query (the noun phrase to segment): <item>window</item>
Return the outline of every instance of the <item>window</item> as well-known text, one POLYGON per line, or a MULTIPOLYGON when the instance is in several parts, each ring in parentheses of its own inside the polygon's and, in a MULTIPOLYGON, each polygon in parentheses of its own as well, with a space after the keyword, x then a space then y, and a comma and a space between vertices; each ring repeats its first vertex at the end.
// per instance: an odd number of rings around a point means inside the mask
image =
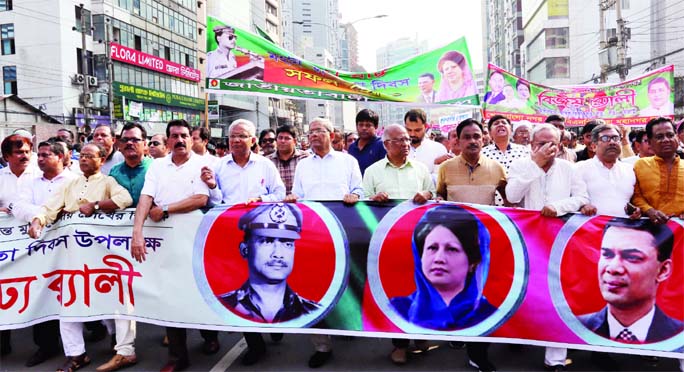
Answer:
POLYGON ((569 30, 568 28, 550 28, 546 30, 546 48, 551 49, 568 48, 569 30))
POLYGON ((0 11, 8 11, 12 10, 12 0, 0 0, 0 11))
POLYGON ((569 57, 553 57, 546 59, 546 77, 550 79, 555 78, 569 78, 569 57))
POLYGON ((87 35, 91 35, 91 12, 84 8, 78 7, 80 6, 75 6, 75 25, 76 31, 81 32, 82 16, 82 12, 85 19, 84 18, 85 27, 85 32, 87 35))
POLYGON ((8 55, 15 54, 14 28, 14 24, 4 24, 0 26, 0 35, 2 47, 2 55, 8 55))
POLYGON ((94 59, 92 51, 86 51, 86 61, 87 67, 85 70, 83 67, 83 62, 82 49, 77 48, 77 73, 86 75, 95 76, 94 71, 94 59))
POLYGON ((17 94, 17 85, 16 66, 3 66, 3 71, 4 94, 17 94))
POLYGON ((278 12, 277 8, 270 4, 271 3, 266 3, 266 9, 268 13, 274 15, 272 16, 278 17, 278 12))
POLYGON ((169 60, 171 60, 171 51, 170 47, 166 46, 164 48, 164 59, 169 60))
POLYGON ((136 35, 134 37, 134 49, 139 50, 137 51, 142 51, 142 41, 140 36, 136 35))

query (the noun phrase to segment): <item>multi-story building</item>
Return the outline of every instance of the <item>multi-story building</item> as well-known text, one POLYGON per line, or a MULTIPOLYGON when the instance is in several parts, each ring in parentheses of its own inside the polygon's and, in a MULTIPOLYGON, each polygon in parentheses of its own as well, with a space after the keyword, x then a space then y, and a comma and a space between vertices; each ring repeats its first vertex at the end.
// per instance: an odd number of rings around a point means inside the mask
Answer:
POLYGON ((358 40, 358 34, 352 23, 345 23, 340 26, 339 40, 340 50, 340 59, 339 68, 344 71, 359 72, 366 71, 359 63, 358 40))
MULTIPOLYGON (((404 37, 391 42, 376 50, 376 64, 379 70, 395 65, 415 56, 419 55, 428 51, 428 46, 427 41, 420 41, 416 38, 412 38, 404 37)), ((386 104, 381 104, 373 107, 379 107, 380 125, 383 126, 394 123, 403 123, 403 117, 407 110, 405 106, 386 104)))
POLYGON ((487 0, 482 3, 483 25, 483 56, 485 56, 483 70, 487 70, 486 63, 492 63, 519 76, 523 74, 521 52, 520 48, 523 41, 522 6, 522 0, 487 0))
POLYGON ((160 131, 166 121, 180 117, 199 125, 204 109, 200 75, 204 44, 198 42, 204 32, 203 10, 204 0, 142 0, 138 1, 116 0, 39 0, 28 3, 0 1, 0 22, 2 29, 2 54, 3 80, 5 93, 12 93, 66 123, 74 123, 83 127, 86 117, 90 127, 100 123, 114 124, 123 120, 136 120, 147 124, 150 132, 160 131))

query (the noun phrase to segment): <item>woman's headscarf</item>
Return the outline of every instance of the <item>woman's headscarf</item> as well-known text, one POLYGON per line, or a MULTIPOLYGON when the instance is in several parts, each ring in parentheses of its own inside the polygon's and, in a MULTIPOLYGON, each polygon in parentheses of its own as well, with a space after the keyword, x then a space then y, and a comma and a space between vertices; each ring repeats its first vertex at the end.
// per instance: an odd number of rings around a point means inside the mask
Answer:
POLYGON ((476 95, 477 93, 476 85, 466 59, 465 59, 464 55, 457 51, 448 51, 442 56, 438 62, 438 69, 441 76, 439 88, 435 100, 437 102, 445 101, 476 95), (454 91, 445 79, 442 67, 445 61, 451 61, 457 64, 461 68, 463 80, 461 87, 454 91))
MULTIPOLYGON (((462 229, 477 229, 477 239, 481 260, 474 273, 468 275, 464 288, 449 304, 445 304, 441 296, 425 276, 422 270, 421 252, 423 247, 418 247, 416 240, 416 231, 412 240, 412 245, 415 267, 415 274, 416 290, 408 299, 410 303, 406 316, 408 321, 427 328, 438 329, 445 329, 466 328, 478 323, 496 309, 483 298, 483 288, 488 274, 489 262, 489 247, 490 239, 489 232, 475 216, 461 207, 453 206, 438 206, 425 213, 417 225, 416 230, 424 228, 425 224, 432 226, 430 230, 439 225, 445 226, 454 232, 449 226, 456 224, 462 229)), ((466 239, 459 238, 462 244, 467 244, 462 241, 466 239)))

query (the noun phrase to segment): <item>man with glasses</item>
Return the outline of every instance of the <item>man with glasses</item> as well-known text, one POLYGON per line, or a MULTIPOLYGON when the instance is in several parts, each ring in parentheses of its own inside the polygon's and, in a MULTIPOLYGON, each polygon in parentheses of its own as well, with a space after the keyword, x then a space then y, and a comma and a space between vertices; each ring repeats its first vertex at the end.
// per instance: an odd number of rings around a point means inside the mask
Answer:
POLYGON ((164 157, 168 155, 168 150, 166 146, 167 139, 165 135, 161 134, 156 134, 150 139, 148 149, 149 147, 149 153, 151 157, 155 159, 164 157))
POLYGON ((408 159, 409 149, 411 140, 405 128, 398 124, 391 124, 384 129, 382 140, 387 152, 387 156, 368 167, 363 177, 363 185, 365 197, 378 202, 385 202, 391 199, 411 199, 414 203, 423 204, 433 197, 435 189, 431 176, 425 165, 418 161, 408 159))
POLYGON ((264 156, 268 156, 275 152, 276 148, 275 141, 276 143, 276 134, 274 130, 270 128, 268 128, 261 131, 259 135, 259 145, 261 148, 261 154, 264 156))
MULTIPOLYGON (((557 128, 561 133, 561 138, 563 139, 565 135, 569 133, 565 129, 565 117, 556 114, 548 116, 545 120, 545 122, 550 124, 557 128)), ((559 145, 559 150, 556 156, 560 158, 574 163, 578 157, 574 151, 570 151, 566 145, 562 141, 559 145)))
MULTIPOLYGON (((301 160, 297 166, 295 173, 292 192, 286 197, 285 202, 295 202, 299 199, 320 201, 327 200, 340 200, 348 204, 355 204, 364 194, 361 186, 362 178, 358 163, 355 158, 348 154, 332 150, 331 143, 334 137, 333 127, 331 121, 325 118, 315 118, 309 125, 308 138, 311 144, 313 155, 301 160)), ((322 367, 332 356, 332 342, 330 336, 322 334, 311 335, 316 351, 309 360, 308 365, 312 368, 322 367)))
POLYGON ((684 162, 677 155, 676 151, 678 146, 674 125, 670 118, 660 117, 649 121, 646 126, 646 132, 650 146, 656 156, 638 159, 634 165, 634 172, 636 176, 636 181, 632 203, 637 207, 641 208, 642 212, 654 223, 664 224, 672 217, 678 217, 684 220, 684 162))
POLYGON ((592 141, 596 149, 596 155, 591 159, 577 164, 577 174, 585 181, 589 198, 589 203, 582 206, 580 210, 582 214, 590 216, 598 214, 619 217, 639 218, 641 214, 639 209, 632 207, 626 208, 633 194, 636 180, 631 164, 620 161, 621 148, 620 144, 621 136, 617 127, 610 124, 601 124, 592 130, 592 141))
POLYGON ((297 165, 301 159, 308 157, 309 153, 296 148, 297 131, 296 128, 290 125, 283 125, 276 130, 276 151, 267 157, 274 163, 284 183, 286 191, 286 195, 291 194, 294 176, 297 165))
MULTIPOLYGON (((39 238, 45 225, 54 222, 60 212, 79 212, 88 217, 98 211, 111 212, 131 206, 132 199, 128 191, 116 182, 114 178, 104 175, 100 170, 106 159, 107 153, 104 147, 98 143, 89 143, 82 148, 79 163, 82 174, 69 181, 58 191, 53 194, 42 206, 39 212, 32 217, 28 235, 35 239, 39 238)), ((60 321, 59 325, 62 342, 67 359, 60 369, 65 370, 74 370, 90 363, 90 359, 86 353, 83 335, 83 322, 60 321)), ((127 332, 122 329, 120 334, 115 335, 117 342, 115 348, 118 354, 120 350, 133 350, 134 332, 127 332)), ((137 363, 134 353, 125 357, 125 361, 118 368, 137 363)), ((115 369, 102 369, 109 372, 115 369)))

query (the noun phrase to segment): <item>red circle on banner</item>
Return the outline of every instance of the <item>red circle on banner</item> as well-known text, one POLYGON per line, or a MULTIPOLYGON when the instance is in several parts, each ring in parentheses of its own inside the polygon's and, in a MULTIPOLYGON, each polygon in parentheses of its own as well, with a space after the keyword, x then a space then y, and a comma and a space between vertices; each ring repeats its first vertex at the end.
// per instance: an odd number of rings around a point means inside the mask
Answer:
MULTIPOLYGON (((305 205, 297 204, 302 213, 302 223, 301 239, 295 241, 295 247, 294 266, 292 272, 287 279, 287 283, 294 292, 308 300, 320 302, 323 297, 331 286, 336 266, 336 256, 334 242, 330 232, 322 218, 314 211, 305 205)), ((260 204, 236 205, 223 212, 214 222, 208 232, 205 242, 203 261, 207 281, 214 295, 218 296, 240 288, 248 279, 248 271, 247 260, 240 255, 239 246, 243 240, 244 232, 238 228, 238 219, 260 204)))
MULTIPOLYGON (((562 255, 560 269, 560 280, 563 293, 573 314, 578 316, 592 313, 602 310, 606 305, 599 289, 598 274, 597 270, 604 226, 612 217, 599 216, 585 222, 569 239, 562 255)), ((671 257, 673 270, 671 276, 659 285, 656 300, 657 305, 669 316, 679 320, 684 320, 684 295, 681 289, 684 285, 684 229, 675 222, 669 222, 668 227, 674 232, 674 244, 671 257)))
MULTIPOLYGON (((401 217, 388 232, 380 250, 378 261, 378 270, 380 281, 388 299, 407 296, 416 290, 414 275, 414 261, 412 249, 412 236, 414 228, 422 217, 431 207, 427 206, 420 208, 413 209, 401 217)), ((484 289, 484 295, 493 306, 500 307, 512 288, 515 265, 511 241, 503 229, 493 217, 477 209, 465 206, 459 206, 476 216, 490 233, 490 262, 488 274, 484 289)))

